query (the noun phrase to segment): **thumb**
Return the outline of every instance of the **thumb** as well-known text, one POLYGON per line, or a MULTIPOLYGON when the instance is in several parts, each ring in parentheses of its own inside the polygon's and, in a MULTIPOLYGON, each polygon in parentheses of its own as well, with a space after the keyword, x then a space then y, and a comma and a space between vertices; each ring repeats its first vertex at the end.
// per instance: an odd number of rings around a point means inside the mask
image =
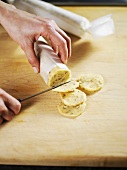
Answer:
POLYGON ((33 43, 29 43, 28 45, 27 43, 27 46, 24 50, 24 51, 29 62, 33 68, 33 69, 35 73, 39 73, 40 71, 40 65, 39 61, 36 56, 34 49, 34 44, 33 43))

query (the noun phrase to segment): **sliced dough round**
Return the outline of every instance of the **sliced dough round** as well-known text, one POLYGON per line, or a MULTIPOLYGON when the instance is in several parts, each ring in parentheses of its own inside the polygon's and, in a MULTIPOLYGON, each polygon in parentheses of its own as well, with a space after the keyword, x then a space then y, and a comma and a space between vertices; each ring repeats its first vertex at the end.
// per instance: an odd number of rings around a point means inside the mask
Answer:
POLYGON ((79 81, 79 89, 83 91, 87 94, 91 94, 98 91, 102 88, 104 84, 104 80, 102 76, 103 75, 98 74, 94 74, 90 73, 92 74, 85 74, 80 77, 78 81, 79 81))
POLYGON ((70 70, 64 69, 62 69, 57 66, 58 67, 54 67, 49 74, 48 79, 48 84, 50 87, 55 86, 56 86, 69 80, 71 76, 71 74, 70 70))
POLYGON ((60 114, 66 117, 71 118, 75 118, 82 114, 83 113, 84 113, 86 105, 86 103, 84 102, 79 105, 75 106, 68 106, 61 102, 58 107, 58 110, 60 114))
POLYGON ((64 104, 68 106, 75 106, 80 104, 86 101, 86 94, 80 90, 76 89, 72 92, 62 93, 60 93, 60 95, 61 99, 64 104))
POLYGON ((53 91, 62 92, 67 92, 74 91, 74 88, 75 90, 78 86, 79 88, 79 82, 75 81, 76 80, 71 80, 70 82, 59 87, 54 89, 53 91))

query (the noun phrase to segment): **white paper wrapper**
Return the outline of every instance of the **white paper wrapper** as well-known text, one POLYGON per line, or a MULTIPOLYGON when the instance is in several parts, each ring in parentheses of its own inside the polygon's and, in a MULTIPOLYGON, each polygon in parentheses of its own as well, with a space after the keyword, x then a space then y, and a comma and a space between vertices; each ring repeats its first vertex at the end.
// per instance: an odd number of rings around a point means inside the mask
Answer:
POLYGON ((65 70, 69 70, 67 66, 61 62, 61 59, 60 59, 49 45, 44 43, 45 42, 41 40, 43 40, 40 36, 40 39, 38 39, 42 41, 38 41, 35 44, 35 51, 36 55, 40 58, 40 74, 44 80, 47 85, 48 83, 48 79, 49 73, 53 68, 58 66, 60 68, 65 70))
POLYGON ((114 33, 114 23, 112 17, 112 15, 108 15, 95 20, 91 22, 86 18, 84 17, 69 11, 56 6, 46 2, 38 0, 15 0, 14 5, 18 8, 37 15, 46 18, 50 18, 54 20, 60 28, 67 32, 68 32, 82 38, 84 37, 86 32, 88 32, 94 36, 92 37, 101 37, 109 35, 114 33))
POLYGON ((104 16, 91 22, 91 26, 86 30, 89 32, 96 38, 103 37, 103 36, 107 36, 114 33, 114 23, 112 17, 112 15, 110 14, 105 16, 104 16))

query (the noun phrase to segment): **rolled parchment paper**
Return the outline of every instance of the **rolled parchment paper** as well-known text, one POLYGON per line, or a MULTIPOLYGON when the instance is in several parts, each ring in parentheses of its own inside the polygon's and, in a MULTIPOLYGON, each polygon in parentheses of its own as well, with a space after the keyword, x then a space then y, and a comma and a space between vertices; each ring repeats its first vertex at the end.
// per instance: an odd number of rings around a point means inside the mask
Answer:
POLYGON ((38 41, 34 44, 34 49, 37 56, 40 60, 40 74, 41 76, 44 80, 47 85, 51 87, 51 86, 55 86, 60 84, 69 80, 71 76, 71 72, 70 71, 66 65, 62 63, 61 59, 58 56, 54 51, 46 42, 41 36, 38 41))
POLYGON ((14 3, 14 5, 18 8, 22 10, 24 10, 33 14, 35 14, 44 18, 48 18, 52 19, 56 22, 59 27, 65 31, 75 35, 81 38, 83 38, 84 37, 86 32, 87 32, 93 35, 92 36, 97 38, 100 37, 106 36, 114 33, 114 24, 111 13, 110 15, 108 15, 104 16, 95 20, 91 22, 86 18, 84 17, 69 11, 46 2, 38 0, 15 0, 14 3))

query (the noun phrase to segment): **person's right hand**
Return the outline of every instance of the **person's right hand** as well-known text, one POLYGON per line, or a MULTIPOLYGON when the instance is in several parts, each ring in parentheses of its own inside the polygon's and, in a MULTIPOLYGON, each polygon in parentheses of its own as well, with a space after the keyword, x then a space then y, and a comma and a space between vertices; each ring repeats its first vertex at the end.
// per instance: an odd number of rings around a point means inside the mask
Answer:
POLYGON ((7 120, 7 121, 11 120, 14 116, 14 115, 18 114, 21 108, 21 105, 19 101, 10 95, 6 92, 4 90, 0 89, 0 124, 4 121, 2 120, 7 120))

